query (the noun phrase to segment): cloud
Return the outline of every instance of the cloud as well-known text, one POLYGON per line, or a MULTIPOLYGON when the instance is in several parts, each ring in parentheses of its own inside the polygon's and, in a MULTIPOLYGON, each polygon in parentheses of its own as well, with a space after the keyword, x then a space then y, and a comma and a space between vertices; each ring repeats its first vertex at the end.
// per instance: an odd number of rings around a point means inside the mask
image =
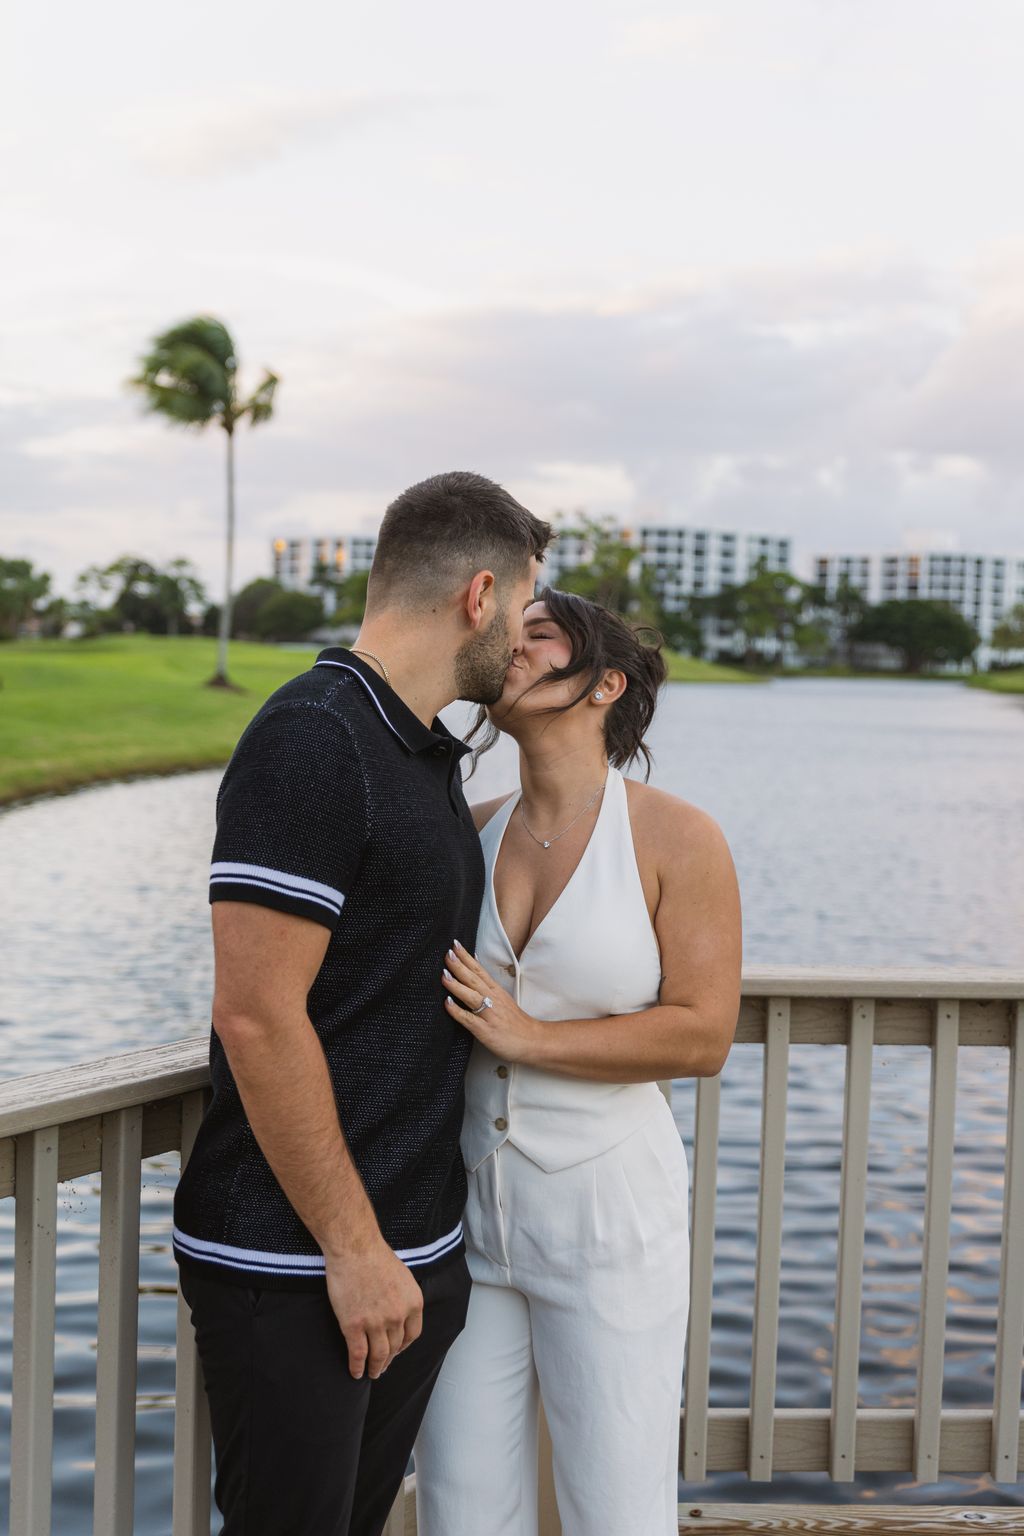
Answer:
POLYGON ((369 126, 407 118, 436 104, 425 94, 395 92, 391 94, 328 93, 211 100, 193 104, 183 112, 179 102, 166 102, 119 117, 112 132, 146 168, 175 178, 210 177, 257 168, 299 146, 353 136, 369 126))
POLYGON ((514 496, 541 516, 549 516, 557 512, 598 507, 607 512, 624 515, 635 506, 636 488, 624 465, 619 462, 587 462, 564 461, 539 463, 531 467, 531 473, 508 480, 508 488, 514 496))
POLYGON ((20 450, 28 457, 57 461, 66 468, 82 457, 122 459, 136 454, 148 447, 137 425, 120 425, 113 422, 105 422, 98 425, 84 425, 25 439, 20 450))
POLYGON ((705 11, 673 12, 635 16, 623 26, 616 41, 616 52, 625 57, 640 60, 663 59, 670 54, 675 61, 680 54, 690 57, 703 52, 720 32, 720 23, 714 15, 705 11))
MULTIPOLYGON (((963 549, 1011 553, 1024 547, 1024 440, 1018 358, 1023 339, 1004 283, 941 277, 896 261, 890 267, 851 256, 808 268, 709 275, 635 291, 625 306, 606 293, 562 305, 515 305, 385 317, 368 329, 300 337, 288 360, 277 419, 239 440, 239 577, 266 572, 271 538, 279 534, 324 534, 372 526, 400 488, 444 467, 475 468, 496 478, 544 516, 560 506, 793 537, 800 562, 822 549, 894 548, 917 529, 957 540, 963 549)), ((0 545, 39 558, 63 576, 132 545, 160 557, 186 553, 219 585, 223 523, 221 434, 185 435, 133 416, 134 405, 112 395, 107 403, 71 398, 10 408, 0 419, 0 480, 7 487, 0 545)))

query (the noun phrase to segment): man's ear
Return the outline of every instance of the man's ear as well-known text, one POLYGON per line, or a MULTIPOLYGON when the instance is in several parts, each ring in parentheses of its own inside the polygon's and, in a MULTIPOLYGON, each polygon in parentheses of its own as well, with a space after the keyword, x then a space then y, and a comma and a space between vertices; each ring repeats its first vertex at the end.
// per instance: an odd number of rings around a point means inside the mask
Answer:
POLYGON ((477 630, 494 607, 495 578, 491 571, 486 569, 476 573, 470 582, 465 601, 465 609, 467 618, 471 627, 477 630))

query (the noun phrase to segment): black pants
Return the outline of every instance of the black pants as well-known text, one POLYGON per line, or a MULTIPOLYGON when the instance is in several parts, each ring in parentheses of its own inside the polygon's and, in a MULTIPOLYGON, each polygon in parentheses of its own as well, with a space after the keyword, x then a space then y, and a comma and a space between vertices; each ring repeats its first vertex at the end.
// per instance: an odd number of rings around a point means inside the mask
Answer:
POLYGON ((216 1461, 215 1499, 224 1520, 222 1536, 379 1536, 400 1488, 420 1423, 445 1355, 465 1324, 471 1280, 462 1256, 415 1273, 424 1295, 423 1331, 415 1343, 399 1354, 379 1379, 352 1379, 346 1344, 326 1295, 251 1289, 215 1281, 182 1268, 181 1291, 191 1311, 210 1409, 216 1461))

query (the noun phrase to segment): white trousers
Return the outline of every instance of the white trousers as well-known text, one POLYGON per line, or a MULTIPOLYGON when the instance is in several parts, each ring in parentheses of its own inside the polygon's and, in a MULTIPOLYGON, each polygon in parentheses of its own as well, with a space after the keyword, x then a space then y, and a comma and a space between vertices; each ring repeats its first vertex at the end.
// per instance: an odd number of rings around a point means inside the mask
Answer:
POLYGON ((645 1125, 603 1155, 549 1174, 507 1142, 470 1174, 465 1227, 473 1285, 466 1328, 448 1353, 414 1449, 419 1536, 537 1536, 537 1404, 542 1398, 552 1438, 555 1487, 564 1536, 676 1536, 679 1415, 689 1288, 688 1182, 685 1152, 667 1104, 645 1125))

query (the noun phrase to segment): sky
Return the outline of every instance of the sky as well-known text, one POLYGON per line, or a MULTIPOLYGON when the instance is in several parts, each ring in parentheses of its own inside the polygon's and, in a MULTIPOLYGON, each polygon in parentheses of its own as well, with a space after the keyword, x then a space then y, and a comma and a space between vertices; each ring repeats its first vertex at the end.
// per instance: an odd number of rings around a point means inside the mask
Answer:
POLYGON ((78 570, 132 552, 157 561, 190 557, 215 598, 223 584, 224 434, 188 434, 145 416, 125 382, 151 336, 196 312, 221 317, 236 337, 245 388, 268 366, 282 377, 274 420, 239 439, 237 584, 269 571, 271 538, 372 529, 398 490, 442 468, 472 468, 496 478, 541 516, 572 510, 791 536, 798 566, 816 552, 924 547, 1024 553, 1024 6, 1009 0, 724 0, 702 6, 629 0, 520 0, 515 7, 353 0, 143 7, 134 0, 32 7, 20 0, 0 60, 0 204, 5 212, 0 291, 0 554, 32 559, 67 593, 78 570))

